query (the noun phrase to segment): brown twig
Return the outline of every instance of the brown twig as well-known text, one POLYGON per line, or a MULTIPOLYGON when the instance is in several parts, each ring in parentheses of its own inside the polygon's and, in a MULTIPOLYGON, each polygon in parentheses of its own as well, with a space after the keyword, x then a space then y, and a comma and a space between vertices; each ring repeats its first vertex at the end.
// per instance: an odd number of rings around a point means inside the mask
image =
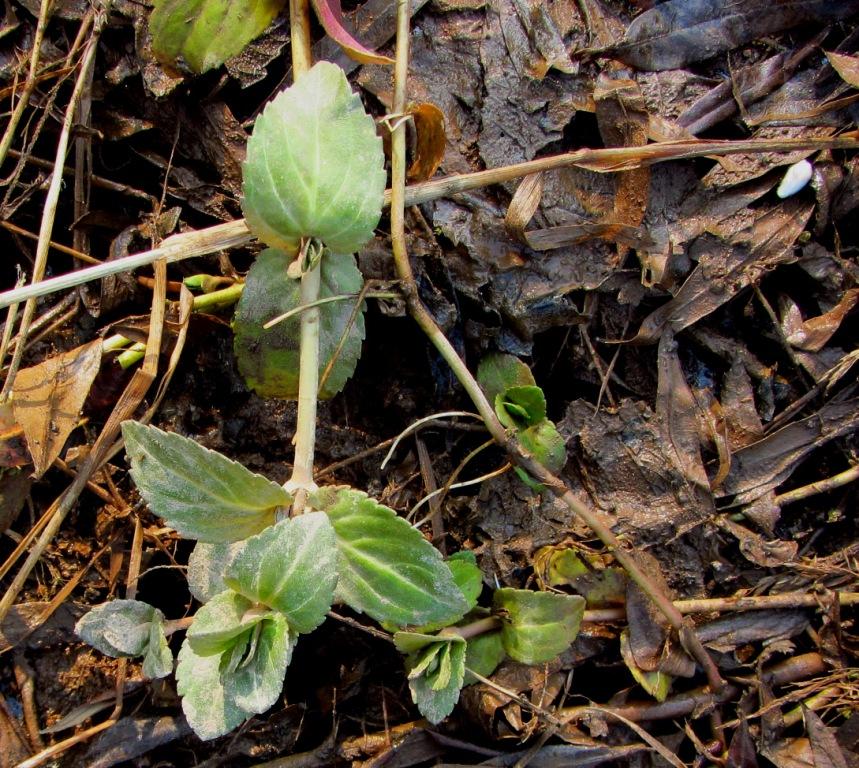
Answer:
MULTIPOLYGON (((703 668, 713 691, 721 690, 725 684, 714 662, 695 634, 693 627, 674 606, 670 599, 647 576, 639 567, 634 558, 620 543, 600 514, 580 501, 562 480, 533 458, 504 428, 477 382, 419 297, 406 246, 404 224, 406 156, 405 126, 401 124, 392 130, 391 145, 392 166, 391 215, 392 246, 397 275, 401 281, 409 312, 447 363, 470 397, 495 441, 505 448, 512 460, 558 497, 581 519, 590 527, 625 570, 631 579, 643 590, 678 633, 682 644, 703 668)), ((394 89, 393 114, 405 112, 409 49, 409 0, 398 0, 397 44, 394 89)), ((624 149, 610 150, 617 159, 616 167, 621 168, 620 158, 648 157, 645 146, 632 152, 624 149)))

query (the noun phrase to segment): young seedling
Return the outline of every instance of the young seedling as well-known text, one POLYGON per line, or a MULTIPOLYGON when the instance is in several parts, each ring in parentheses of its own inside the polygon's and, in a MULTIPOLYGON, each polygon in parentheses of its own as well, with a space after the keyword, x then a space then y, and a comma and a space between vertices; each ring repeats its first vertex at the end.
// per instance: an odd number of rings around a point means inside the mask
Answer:
MULTIPOLYGON (((297 638, 316 629, 334 603, 343 603, 394 631, 396 645, 406 656, 412 694, 421 712, 435 723, 451 712, 466 678, 466 661, 480 674, 489 674, 506 655, 533 664, 558 655, 574 639, 584 606, 582 598, 506 589, 496 591, 491 609, 477 606, 483 582, 472 553, 459 553, 446 562, 417 529, 363 492, 349 487, 316 487, 312 472, 316 397, 333 397, 351 376, 360 354, 365 328, 347 301, 318 304, 314 334, 307 334, 306 312, 265 329, 268 320, 329 296, 360 292, 363 281, 351 254, 369 240, 380 216, 385 179, 381 146, 373 124, 338 67, 320 62, 268 106, 254 127, 244 169, 244 213, 257 235, 269 245, 250 269, 235 315, 235 346, 241 372, 260 395, 299 399, 295 470, 289 484, 279 485, 184 437, 130 421, 121 425, 134 481, 150 509, 184 537, 198 540, 188 565, 188 586, 200 605, 179 652, 176 676, 186 718, 200 738, 211 739, 229 732, 250 716, 266 711, 278 699, 297 638), (339 346, 340 353, 321 392, 316 390, 317 378, 339 346), (312 367, 312 390, 306 391, 307 366, 312 367)), ((78 623, 80 637, 111 656, 143 656, 145 674, 154 678, 168 674, 173 668, 161 612, 139 601, 115 601, 94 609, 78 623)), ((501 394, 515 429, 545 428, 545 400, 530 378, 526 385, 535 406, 505 385, 501 394)))

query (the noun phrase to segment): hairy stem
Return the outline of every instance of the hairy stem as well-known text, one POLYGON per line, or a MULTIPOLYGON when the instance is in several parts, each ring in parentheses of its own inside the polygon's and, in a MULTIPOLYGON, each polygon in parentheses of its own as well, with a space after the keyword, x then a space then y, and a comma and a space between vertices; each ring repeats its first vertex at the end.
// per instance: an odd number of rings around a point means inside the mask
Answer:
MULTIPOLYGON (((572 511, 589 526, 624 568, 629 576, 653 602, 680 636, 682 644, 695 658, 706 672, 710 687, 715 691, 725 686, 714 663, 687 621, 670 600, 637 565, 632 554, 625 550, 601 515, 578 500, 565 483, 533 458, 503 426, 476 380, 419 298, 406 247, 404 224, 405 186, 405 126, 401 123, 392 132, 392 171, 391 204, 392 246, 396 268, 410 313, 451 368, 478 410, 489 432, 519 466, 563 500, 572 511)), ((409 0, 398 0, 397 39, 393 114, 405 112, 409 35, 409 0)))
MULTIPOLYGON (((300 322, 300 339, 298 409, 295 439, 295 455, 293 473, 285 487, 296 495, 291 515, 298 515, 303 512, 308 492, 314 490, 313 471, 319 374, 319 308, 312 308, 301 314, 300 322)), ((290 0, 290 23, 293 73, 295 82, 312 67, 310 28, 310 0, 290 0)), ((312 258, 308 269, 301 271, 300 300, 301 305, 312 304, 318 300, 321 282, 321 258, 312 258)), ((305 249, 301 249, 300 259, 305 259, 305 249)))

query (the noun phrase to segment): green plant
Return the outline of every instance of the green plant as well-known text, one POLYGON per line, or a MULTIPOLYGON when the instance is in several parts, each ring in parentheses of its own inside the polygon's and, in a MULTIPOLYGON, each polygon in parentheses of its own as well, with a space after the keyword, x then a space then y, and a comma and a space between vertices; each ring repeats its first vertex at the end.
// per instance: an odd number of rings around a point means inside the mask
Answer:
MULTIPOLYGON (((421 712, 434 723, 450 714, 470 671, 489 675, 505 656, 531 664, 557 657, 575 638, 585 602, 581 597, 507 589, 495 590, 490 607, 477 604, 484 585, 473 554, 461 551, 445 561, 439 551, 395 512, 351 487, 317 487, 312 476, 316 397, 334 397, 355 370, 364 333, 360 308, 349 302, 318 303, 320 299, 360 292, 363 281, 352 256, 372 235, 381 213, 385 181, 381 141, 340 68, 320 62, 268 106, 254 127, 244 168, 244 212, 253 231, 269 246, 252 265, 235 314, 235 344, 239 365, 251 386, 263 395, 299 399, 295 468, 291 480, 283 487, 182 436, 128 420, 121 425, 133 479, 150 509, 183 536, 197 541, 186 574, 192 595, 200 602, 178 654, 177 682, 187 720, 203 740, 226 734, 252 715, 266 711, 278 699, 297 638, 318 628, 334 603, 343 603, 377 621, 394 633, 395 646, 405 655, 412 695, 421 712), (265 321, 297 310, 301 314, 266 330, 265 321)), ((144 675, 161 678, 173 670, 167 635, 182 627, 166 621, 159 610, 139 601, 117 600, 95 608, 78 623, 78 635, 104 653, 119 657, 143 657, 144 675)), ((556 431, 546 419, 545 399, 525 366, 497 360, 489 386, 499 385, 496 399, 510 429, 532 436, 535 448, 557 462, 556 431)))

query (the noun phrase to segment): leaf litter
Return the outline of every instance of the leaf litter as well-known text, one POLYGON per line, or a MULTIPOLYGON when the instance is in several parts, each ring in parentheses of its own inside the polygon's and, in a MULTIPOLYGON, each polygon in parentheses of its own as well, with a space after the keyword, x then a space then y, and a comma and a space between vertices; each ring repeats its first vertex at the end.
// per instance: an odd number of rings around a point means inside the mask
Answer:
MULTIPOLYGON (((568 451, 562 474, 577 496, 604 512, 624 543, 675 598, 717 601, 801 593, 833 605, 830 590, 856 592, 856 484, 831 481, 857 465, 855 224, 857 161, 849 151, 805 149, 685 160, 608 174, 573 166, 431 201, 406 213, 421 291, 474 370, 487 351, 514 354, 530 364, 568 451), (783 201, 775 193, 786 167, 804 159, 814 168, 810 184, 783 201), (786 501, 805 488, 803 503, 786 501)), ((822 138, 855 130, 857 69, 855 2, 742 3, 490 0, 413 3, 409 97, 414 103, 413 180, 501 167, 583 147, 641 147, 659 138, 822 138)), ((580 639, 554 662, 536 667, 507 661, 489 680, 466 688, 459 707, 428 739, 389 740, 368 759, 411 765, 434 759, 507 764, 517 740, 532 738, 531 764, 656 764, 637 734, 612 717, 573 716, 577 694, 649 728, 659 699, 670 708, 661 736, 688 763, 713 741, 731 765, 849 765, 857 743, 838 737, 855 719, 855 681, 843 672, 856 662, 855 608, 842 606, 836 622, 805 605, 735 614, 704 606, 693 619, 732 682, 727 695, 707 694, 681 643, 633 586, 594 589, 595 573, 617 573, 612 559, 549 493, 537 494, 509 473, 448 495, 442 505, 448 549, 476 551, 486 585, 520 589, 535 576, 549 589, 588 600, 580 639), (571 540, 586 550, 578 560, 591 578, 545 579, 543 550, 571 540), (728 726, 711 731, 704 712, 714 707, 728 726)), ((87 229, 92 257, 123 249, 175 205, 171 230, 198 229, 237 217, 246 128, 285 75, 281 55, 288 48, 282 16, 220 73, 199 78, 165 70, 150 50, 147 11, 118 1, 93 79, 91 130, 100 142, 91 172, 76 160, 79 183, 91 188, 84 220, 61 208, 63 226, 87 229), (92 173, 143 195, 99 188, 92 173)), ((155 758, 173 764, 188 748, 204 759, 246 763, 314 750, 329 738, 322 687, 342 693, 332 763, 359 764, 346 739, 414 719, 400 675, 378 668, 379 640, 349 635, 328 621, 298 666, 319 669, 319 677, 295 672, 283 710, 259 716, 220 755, 187 734, 172 688, 154 689, 98 740, 61 756, 68 766, 155 758), (286 734, 301 708, 305 722, 300 738, 286 734), (133 733, 134 748, 108 734, 133 733)), ((107 379, 123 381, 98 335, 115 321, 147 311, 146 287, 132 277, 131 289, 99 308, 78 305, 52 326, 52 298, 40 304, 46 334, 30 344, 0 430, 3 557, 8 557, 60 490, 76 448, 85 452, 109 417, 107 379)), ((464 405, 463 394, 421 336, 369 304, 364 356, 342 396, 319 406, 319 463, 351 461, 333 475, 408 508, 424 495, 413 451, 401 447, 389 476, 368 451, 426 414, 464 405)), ((169 619, 181 617, 191 601, 168 574, 189 555, 153 513, 136 505, 124 460, 117 454, 96 473, 23 593, 40 617, 90 551, 121 534, 125 539, 83 576, 65 603, 72 612, 102 602, 128 564, 132 528, 141 525, 145 570, 139 586, 169 619)), ((229 332, 206 329, 190 338, 155 421, 276 478, 295 424, 294 407, 254 395, 238 376, 229 332)), ((17 755, 40 750, 32 734, 112 687, 105 677, 63 667, 63 658, 81 651, 68 631, 42 632, 66 615, 58 610, 20 646, 27 657, 0 661, 0 691, 17 725, 0 724, 17 755), (37 690, 28 701, 19 667, 29 661, 36 666, 37 690)), ((353 47, 393 56, 391 3, 367 2, 353 12, 320 0, 336 37, 353 47)), ((3 217, 29 231, 38 230, 40 167, 25 161, 4 188, 3 217)), ((439 486, 476 444, 470 431, 424 429, 439 486)), ((62 60, 87 9, 62 2, 44 44, 46 63, 62 60)), ((247 272, 252 252, 240 250, 169 267, 171 281, 204 271, 231 277, 247 272)), ((0 41, 2 60, 31 45, 39 4, 10 3, 17 21, 0 41)), ((353 77, 380 119, 392 103, 390 71, 366 64, 353 77)), ((4 228, 0 235, 25 270, 33 245, 4 228)), ((384 226, 376 231, 379 277, 391 279, 384 226)), ((7 99, 27 69, 2 67, 7 99)), ((490 450, 475 459, 474 477, 499 466, 490 450)), ((68 272, 72 257, 55 251, 51 269, 68 272)), ((337 53, 329 38, 320 38, 315 50, 337 53)), ((17 279, 7 266, 3 288, 17 279)))

